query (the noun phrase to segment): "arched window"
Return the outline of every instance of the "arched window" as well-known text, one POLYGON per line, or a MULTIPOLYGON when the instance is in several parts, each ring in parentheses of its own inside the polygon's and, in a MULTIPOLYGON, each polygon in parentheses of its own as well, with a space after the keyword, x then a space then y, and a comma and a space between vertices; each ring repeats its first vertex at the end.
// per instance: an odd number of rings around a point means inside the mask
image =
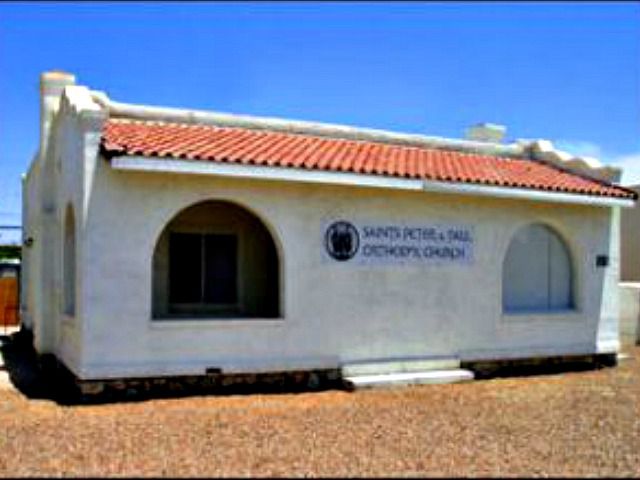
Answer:
POLYGON ((161 234, 155 248, 153 260, 153 276, 152 309, 154 318, 274 318, 279 316, 279 260, 275 244, 267 228, 254 214, 235 204, 223 201, 207 201, 187 208, 170 221, 161 234))
POLYGON ((504 261, 502 282, 503 288, 503 308, 504 312, 566 310, 574 308, 571 258, 568 249, 562 239, 549 227, 539 224, 533 224, 519 230, 511 241, 504 261))
POLYGON ((68 315, 75 315, 76 283, 76 249, 75 218, 72 206, 68 205, 65 214, 63 248, 63 296, 64 306, 63 304, 64 313, 68 315))

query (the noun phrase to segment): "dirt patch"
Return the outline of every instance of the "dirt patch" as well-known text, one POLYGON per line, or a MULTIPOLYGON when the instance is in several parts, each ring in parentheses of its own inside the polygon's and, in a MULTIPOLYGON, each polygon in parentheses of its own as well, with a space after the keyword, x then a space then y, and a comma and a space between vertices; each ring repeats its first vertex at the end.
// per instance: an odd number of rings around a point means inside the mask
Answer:
POLYGON ((520 378, 504 378, 467 383, 353 392, 337 391, 239 395, 212 395, 93 405, 64 406, 50 399, 30 398, 20 391, 0 390, 0 422, 6 432, 0 436, 0 475, 7 476, 333 476, 578 476, 583 477, 640 476, 640 346, 629 350, 630 357, 613 368, 520 378))

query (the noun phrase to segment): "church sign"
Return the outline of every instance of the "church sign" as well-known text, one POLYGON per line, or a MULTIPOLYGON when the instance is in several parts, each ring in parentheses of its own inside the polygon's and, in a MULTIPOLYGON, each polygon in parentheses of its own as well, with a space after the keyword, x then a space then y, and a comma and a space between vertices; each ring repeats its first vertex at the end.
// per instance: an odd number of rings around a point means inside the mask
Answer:
POLYGON ((473 259, 473 250, 474 242, 473 227, 467 225, 439 224, 426 224, 372 223, 338 220, 325 223, 323 238, 325 257, 338 262, 364 264, 470 264, 473 259))

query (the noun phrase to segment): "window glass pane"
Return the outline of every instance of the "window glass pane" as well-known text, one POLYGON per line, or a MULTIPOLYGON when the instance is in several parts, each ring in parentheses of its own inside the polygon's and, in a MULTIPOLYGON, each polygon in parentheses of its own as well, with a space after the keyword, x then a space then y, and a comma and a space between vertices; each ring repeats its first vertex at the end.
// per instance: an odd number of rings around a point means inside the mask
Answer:
POLYGON ((548 252, 549 248, 548 231, 544 226, 534 225, 519 231, 512 241, 505 260, 503 278, 503 298, 505 310, 513 311, 524 310, 548 310, 549 277, 548 272, 548 252))
POLYGON ((206 235, 205 240, 205 281, 204 298, 206 303, 227 304, 233 304, 237 302, 237 237, 234 235, 206 235))
POLYGON ((552 309, 566 309, 573 308, 572 296, 571 295, 572 289, 570 257, 566 248, 560 239, 555 235, 550 235, 549 244, 549 258, 549 286, 550 290, 549 295, 549 307, 552 309))
POLYGON ((169 297, 171 303, 200 303, 202 299, 202 236, 198 234, 171 233, 169 243, 169 288, 170 292, 169 297))

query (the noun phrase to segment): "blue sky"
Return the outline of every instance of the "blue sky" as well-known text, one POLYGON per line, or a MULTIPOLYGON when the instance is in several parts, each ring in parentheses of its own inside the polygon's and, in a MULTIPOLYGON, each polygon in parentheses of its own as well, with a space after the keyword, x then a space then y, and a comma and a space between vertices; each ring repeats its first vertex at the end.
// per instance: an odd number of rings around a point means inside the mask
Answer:
POLYGON ((572 153, 598 156, 602 161, 626 167, 623 184, 640 183, 640 3, 601 2, 484 3, 450 2, 364 2, 106 3, 22 3, 0 3, 0 224, 20 224, 21 196, 20 177, 36 152, 38 137, 38 76, 43 70, 60 69, 76 73, 79 83, 104 92, 117 101, 304 119, 460 138, 472 123, 491 122, 507 125, 507 141, 519 138, 546 138, 572 153))

